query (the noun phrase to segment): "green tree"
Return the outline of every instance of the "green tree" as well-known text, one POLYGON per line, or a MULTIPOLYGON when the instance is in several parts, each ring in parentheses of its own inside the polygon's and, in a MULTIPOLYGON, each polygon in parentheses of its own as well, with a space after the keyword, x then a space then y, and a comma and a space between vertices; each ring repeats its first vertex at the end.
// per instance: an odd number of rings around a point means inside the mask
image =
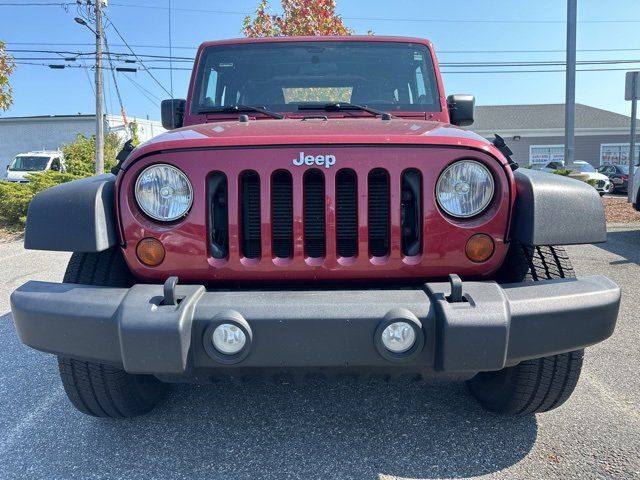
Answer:
POLYGON ((0 40, 0 110, 6 110, 12 105, 12 90, 9 82, 9 78, 15 68, 15 63, 12 56, 6 53, 5 44, 0 40))
POLYGON ((250 37, 320 35, 350 35, 354 32, 345 26, 342 18, 336 12, 336 0, 281 0, 283 15, 268 14, 269 4, 268 0, 260 0, 253 21, 249 15, 245 17, 242 32, 245 36, 250 37))
MULTIPOLYGON (((62 149, 67 167, 67 172, 73 175, 80 177, 90 176, 94 174, 95 170, 95 136, 87 137, 81 134, 78 134, 75 141, 66 145, 62 149)), ((122 147, 122 142, 116 133, 108 133, 105 137, 104 157, 105 161, 105 171, 109 172, 116 163, 116 156, 122 147)))

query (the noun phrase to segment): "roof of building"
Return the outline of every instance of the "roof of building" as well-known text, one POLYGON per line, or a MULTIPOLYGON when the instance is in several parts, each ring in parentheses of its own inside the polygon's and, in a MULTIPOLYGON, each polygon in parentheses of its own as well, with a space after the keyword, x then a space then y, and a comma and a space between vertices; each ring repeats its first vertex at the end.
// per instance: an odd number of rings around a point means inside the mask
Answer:
MULTIPOLYGON (((475 131, 530 130, 564 129, 564 104, 533 104, 529 105, 504 105, 482 106, 476 107, 474 124, 469 128, 475 131)), ((582 104, 576 104, 575 129, 598 129, 629 128, 631 117, 582 104)))
MULTIPOLYGON (((95 119, 95 114, 86 114, 66 115, 49 115, 27 116, 0 116, 0 122, 7 122, 7 123, 19 121, 19 122, 28 121, 41 121, 84 120, 90 120, 95 119)), ((136 117, 130 117, 129 120, 135 120, 139 122, 148 122, 161 123, 156 120, 147 119, 136 117)), ((118 115, 106 114, 103 116, 108 120, 122 120, 122 117, 118 115)))

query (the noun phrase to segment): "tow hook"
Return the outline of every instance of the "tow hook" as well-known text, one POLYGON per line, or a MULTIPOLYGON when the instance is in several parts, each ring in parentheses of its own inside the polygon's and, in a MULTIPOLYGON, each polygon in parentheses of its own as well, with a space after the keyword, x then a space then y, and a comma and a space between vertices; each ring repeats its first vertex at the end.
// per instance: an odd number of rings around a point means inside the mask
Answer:
POLYGON ((161 304, 167 306, 173 306, 177 305, 178 301, 175 291, 179 278, 176 276, 170 276, 165 282, 163 288, 163 293, 164 297, 161 304))
POLYGON ((462 282, 461 278, 455 274, 449 274, 449 280, 451 289, 451 293, 446 298, 449 303, 460 303, 465 301, 463 297, 462 282))

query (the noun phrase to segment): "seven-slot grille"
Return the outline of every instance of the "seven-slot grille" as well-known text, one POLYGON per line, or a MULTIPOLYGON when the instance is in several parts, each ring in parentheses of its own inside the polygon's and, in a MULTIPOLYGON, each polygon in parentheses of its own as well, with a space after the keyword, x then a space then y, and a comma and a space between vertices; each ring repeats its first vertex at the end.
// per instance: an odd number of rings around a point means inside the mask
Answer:
POLYGON ((208 184, 210 238, 209 243, 213 258, 223 259, 229 257, 230 245, 235 240, 240 257, 259 260, 266 251, 274 258, 292 258, 296 248, 294 219, 295 203, 301 201, 301 244, 305 258, 322 259, 327 257, 352 258, 364 253, 372 257, 389 256, 392 243, 392 230, 396 232, 404 255, 413 256, 422 254, 422 176, 418 170, 406 169, 399 178, 391 178, 387 170, 377 168, 365 173, 358 173, 350 169, 341 169, 335 175, 318 169, 306 170, 298 185, 301 194, 295 194, 295 181, 290 172, 283 170, 273 171, 267 180, 252 170, 242 172, 236 180, 238 188, 238 203, 227 199, 227 178, 222 172, 215 172, 210 176, 208 184), (229 238, 229 217, 238 219, 238 239, 229 238), (398 209, 399 229, 391 229, 393 209, 398 209), (400 194, 392 198, 393 182, 398 186, 400 194), (237 217, 230 216, 228 208, 237 208, 237 217), (262 228, 266 218, 270 224, 269 230, 262 228), (270 232, 270 238, 263 238, 266 232, 270 232), (268 195, 263 195, 263 189, 268 190, 268 195))

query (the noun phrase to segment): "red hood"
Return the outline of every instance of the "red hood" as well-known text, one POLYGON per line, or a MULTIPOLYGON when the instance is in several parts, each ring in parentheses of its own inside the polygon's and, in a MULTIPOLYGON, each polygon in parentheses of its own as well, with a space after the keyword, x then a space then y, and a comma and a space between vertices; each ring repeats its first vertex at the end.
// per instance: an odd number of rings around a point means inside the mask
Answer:
POLYGON ((465 147, 486 151, 501 159, 502 157, 489 141, 476 134, 448 124, 431 121, 398 118, 387 121, 374 118, 330 118, 326 120, 308 120, 296 119, 274 120, 253 120, 243 123, 236 121, 225 121, 195 125, 163 133, 138 147, 124 165, 128 164, 134 159, 157 151, 190 148, 257 146, 313 145, 330 144, 431 145, 465 147))

